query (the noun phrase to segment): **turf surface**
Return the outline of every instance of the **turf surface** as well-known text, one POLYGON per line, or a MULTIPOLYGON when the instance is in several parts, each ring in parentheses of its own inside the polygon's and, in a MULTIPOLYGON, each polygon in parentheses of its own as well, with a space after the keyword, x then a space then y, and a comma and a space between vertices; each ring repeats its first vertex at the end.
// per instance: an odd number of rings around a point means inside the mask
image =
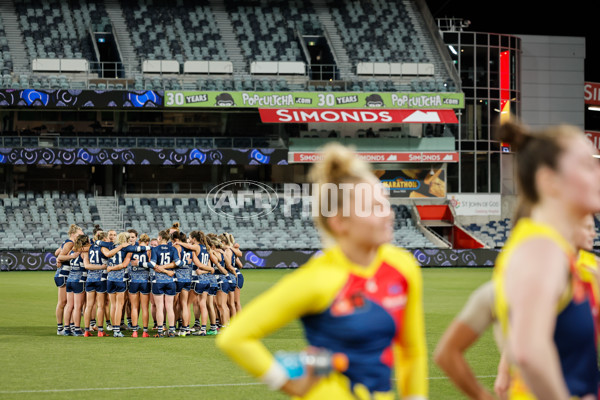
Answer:
MULTIPOLYGON (((229 361, 214 345, 214 337, 193 337, 164 339, 144 338, 109 338, 57 337, 54 313, 56 302, 56 291, 51 272, 1 272, 0 277, 0 366, 0 398, 30 399, 99 398, 118 399, 122 398, 167 399, 174 398, 227 399, 286 399, 281 393, 271 392, 229 361)), ((430 356, 440 336, 464 303, 473 289, 490 278, 492 269, 424 269, 424 300, 428 349, 430 356)), ((499 356, 489 330, 467 354, 476 374, 487 387, 492 388, 499 356)), ((242 294, 243 304, 265 290, 289 271, 283 270, 245 270, 245 284, 242 294)), ((300 323, 294 322, 263 341, 272 350, 301 350, 305 344, 300 323)), ((458 399, 463 398, 430 359, 430 399, 458 399)))

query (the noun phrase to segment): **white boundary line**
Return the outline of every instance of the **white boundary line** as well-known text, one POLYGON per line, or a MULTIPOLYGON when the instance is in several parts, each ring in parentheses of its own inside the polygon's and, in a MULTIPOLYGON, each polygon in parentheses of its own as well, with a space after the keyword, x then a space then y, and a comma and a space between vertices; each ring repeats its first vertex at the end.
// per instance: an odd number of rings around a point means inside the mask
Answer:
MULTIPOLYGON (((477 376, 474 378, 478 379, 495 378, 496 378, 497 375, 486 375, 482 376, 477 376)), ((436 377, 429 377, 426 379, 431 380, 435 380, 448 379, 448 377, 444 376, 440 376, 436 377)))
POLYGON ((258 385, 264 385, 258 381, 254 383, 234 383, 212 384, 201 384, 179 385, 149 386, 123 387, 114 387, 110 388, 104 387, 98 388, 82 388, 60 389, 51 389, 29 390, 5 391, 0 391, 0 394, 9 394, 32 393, 43 393, 66 392, 93 391, 129 390, 152 389, 188 388, 209 387, 245 386, 258 385))
MULTIPOLYGON (((160 389, 183 388, 221 387, 244 386, 264 385, 263 383, 257 382, 250 382, 248 383, 234 383, 212 384, 201 384, 179 385, 151 386, 121 387, 106 388, 108 387, 95 388, 48 389, 32 390, 0 391, 0 394, 15 394, 38 393, 52 393, 75 392, 100 391, 125 390, 137 390, 160 389)), ((434 380, 449 379, 445 376, 440 376, 436 377, 428 377, 427 380, 434 380)), ((477 376, 478 379, 491 378, 495 378, 497 375, 487 375, 483 376, 477 376)))

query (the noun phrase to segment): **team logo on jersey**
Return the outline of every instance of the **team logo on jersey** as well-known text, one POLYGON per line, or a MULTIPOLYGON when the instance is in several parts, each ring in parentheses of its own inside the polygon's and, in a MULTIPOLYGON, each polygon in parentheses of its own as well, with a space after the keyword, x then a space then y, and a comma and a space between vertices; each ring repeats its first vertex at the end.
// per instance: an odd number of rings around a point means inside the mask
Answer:
POLYGON ((382 298, 382 305, 387 309, 391 309, 404 308, 407 301, 407 297, 403 286, 397 283, 393 283, 387 286, 387 295, 382 298))
POLYGON ((330 309, 331 315, 337 317, 345 316, 353 314, 359 311, 364 311, 367 301, 361 292, 356 292, 348 296, 342 297, 335 300, 330 309))

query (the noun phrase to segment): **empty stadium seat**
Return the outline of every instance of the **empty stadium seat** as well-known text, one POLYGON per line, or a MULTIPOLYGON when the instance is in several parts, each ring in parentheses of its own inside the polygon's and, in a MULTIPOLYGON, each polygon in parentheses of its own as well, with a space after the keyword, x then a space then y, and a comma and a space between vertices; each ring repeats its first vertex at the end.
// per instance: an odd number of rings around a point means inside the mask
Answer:
POLYGON ((322 35, 322 31, 315 12, 310 2, 304 2, 299 0, 289 1, 270 1, 264 0, 251 3, 240 1, 226 0, 225 5, 229 13, 233 25, 233 29, 237 37, 243 54, 248 61, 304 61, 296 33, 296 28, 304 35, 322 35))
POLYGON ((102 0, 84 0, 76 2, 64 2, 60 0, 23 0, 14 3, 19 20, 19 24, 25 41, 25 45, 30 61, 36 58, 74 58, 78 55, 88 60, 96 60, 90 41, 88 27, 91 25, 110 26, 110 22, 102 0))
POLYGON ((509 218, 498 220, 491 220, 484 224, 472 223, 463 227, 468 231, 488 246, 494 248, 501 248, 505 243, 508 238, 512 226, 511 221, 509 218))
POLYGON ((226 60, 227 56, 222 42, 221 37, 208 1, 198 1, 184 0, 172 5, 167 6, 159 1, 145 0, 135 2, 121 1, 123 12, 137 56, 142 60, 178 60, 182 65, 185 60, 226 60))
MULTIPOLYGON (((140 232, 156 233, 176 220, 180 222, 182 231, 188 233, 192 230, 200 229, 206 232, 216 232, 231 231, 244 248, 285 249, 317 249, 322 247, 319 234, 315 227, 310 215, 304 215, 300 207, 294 206, 285 212, 281 198, 281 207, 276 207, 274 211, 260 218, 245 218, 249 215, 245 213, 243 218, 233 220, 216 214, 209 209, 204 198, 178 198, 164 197, 152 198, 134 197, 130 204, 126 203, 120 206, 120 210, 123 214, 125 226, 132 227, 140 232)), ((434 246, 413 224, 409 207, 393 205, 396 215, 394 237, 393 242, 398 245, 409 248, 434 246)), ((258 212, 250 207, 245 212, 258 212)))
POLYGON ((361 61, 374 62, 430 62, 418 37, 415 22, 410 16, 404 1, 392 2, 384 0, 376 0, 372 2, 333 0, 328 3, 332 15, 351 61, 356 64, 361 61))

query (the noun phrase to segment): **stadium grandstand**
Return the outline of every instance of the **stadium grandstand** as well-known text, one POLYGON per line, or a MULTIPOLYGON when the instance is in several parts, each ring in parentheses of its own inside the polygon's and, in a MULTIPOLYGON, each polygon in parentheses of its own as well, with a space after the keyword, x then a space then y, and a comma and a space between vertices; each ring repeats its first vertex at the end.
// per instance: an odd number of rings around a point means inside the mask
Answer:
MULTIPOLYGON (((580 129, 600 152, 600 131, 586 131, 583 121, 600 108, 600 83, 584 82, 585 38, 473 31, 458 10, 478 11, 484 23, 508 21, 502 28, 516 26, 517 14, 528 17, 524 5, 490 13, 450 1, 413 0, 0 0, 0 302, 7 311, 0 314, 4 378, 0 397, 60 397, 76 393, 122 397, 283 398, 274 388, 296 397, 329 397, 439 399, 479 398, 502 398, 512 372, 526 379, 528 389, 563 390, 556 375, 562 366, 583 365, 587 368, 563 368, 564 376, 587 375, 565 383, 582 389, 571 398, 596 398, 597 385, 594 331, 598 289, 592 271, 600 242, 592 225, 597 167, 580 129), (515 331, 527 339, 517 350, 527 365, 504 365, 493 341, 515 345, 515 331), (515 253, 548 279, 512 279, 527 269, 512 267, 515 253), (551 337, 556 327, 557 360, 545 363, 554 350, 549 340, 531 344, 535 338, 551 337), (325 379, 294 379, 309 374, 331 374, 325 379), (110 368, 77 368, 83 360, 110 368), (139 364, 156 373, 131 374, 139 364), (506 290, 509 284, 524 290, 526 297, 506 290), (528 173, 532 191, 519 188, 528 173), (516 215, 533 214, 514 228, 516 215), (551 366, 537 375, 536 365, 551 366), (263 349, 275 352, 275 364, 263 349), (566 287, 559 297, 559 277, 566 287), (284 373, 293 363, 302 367, 284 373)), ((547 31, 549 19, 542 13, 528 28, 547 31)))
POLYGON ((178 1, 171 5, 161 1, 122 2, 93 0, 75 3, 53 0, 45 1, 29 0, 16 2, 7 1, 2 4, 2 20, 9 32, 0 29, 0 42, 2 46, 2 87, 16 89, 49 89, 278 90, 451 91, 457 89, 457 80, 435 43, 436 36, 428 26, 412 1, 347 2, 323 1, 308 2, 258 1, 178 1), (381 24, 373 32, 368 28, 375 19, 381 24), (330 76, 331 84, 313 83, 330 79, 311 79, 330 76))
MULTIPOLYGON (((0 182, 0 226, 7 235, 2 247, 22 251, 53 250, 74 221, 88 231, 98 224, 105 228, 133 229, 155 235, 160 228, 178 220, 185 232, 203 226, 208 231, 231 230, 248 249, 317 251, 322 245, 311 219, 301 207, 284 214, 285 183, 305 184, 308 169, 319 156, 319 147, 332 140, 351 145, 371 163, 382 181, 389 188, 396 213, 395 243, 411 249, 457 250, 478 248, 495 249, 502 245, 510 228, 509 212, 494 217, 500 220, 462 218, 448 200, 449 193, 474 192, 497 194, 500 190, 500 145, 489 134, 496 120, 474 127, 471 104, 482 101, 470 96, 472 68, 461 72, 451 48, 444 41, 444 34, 462 29, 458 21, 441 28, 422 0, 198 1, 42 0, 0 1, 0 160, 3 178, 0 182), (218 184, 240 180, 262 183, 280 196, 275 210, 263 218, 249 218, 252 207, 234 221, 211 211, 205 199, 218 184), (488 148, 473 158, 473 130, 488 148)), ((518 42, 509 41, 507 51, 519 54, 518 42)), ((509 104, 518 115, 518 98, 509 104)), ((516 78, 507 84, 518 92, 516 78)))

